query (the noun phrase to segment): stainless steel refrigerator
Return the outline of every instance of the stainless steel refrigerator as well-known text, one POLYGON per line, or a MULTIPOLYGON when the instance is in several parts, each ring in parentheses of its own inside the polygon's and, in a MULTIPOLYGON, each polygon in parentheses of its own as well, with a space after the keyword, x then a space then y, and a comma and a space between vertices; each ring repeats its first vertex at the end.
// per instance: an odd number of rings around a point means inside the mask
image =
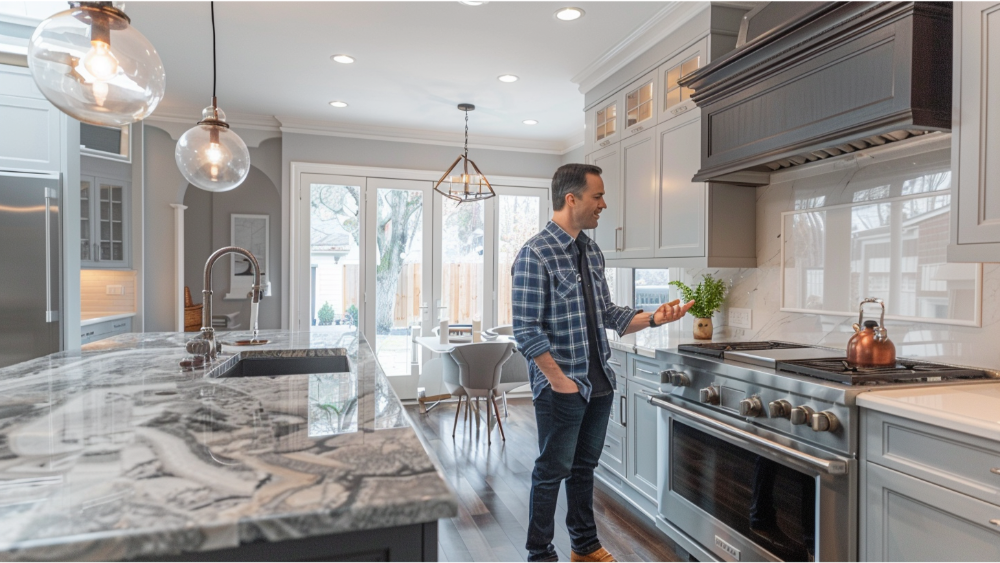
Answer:
POLYGON ((56 174, 40 174, 0 171, 0 368, 56 352, 61 348, 61 322, 60 307, 61 283, 60 176, 56 174))

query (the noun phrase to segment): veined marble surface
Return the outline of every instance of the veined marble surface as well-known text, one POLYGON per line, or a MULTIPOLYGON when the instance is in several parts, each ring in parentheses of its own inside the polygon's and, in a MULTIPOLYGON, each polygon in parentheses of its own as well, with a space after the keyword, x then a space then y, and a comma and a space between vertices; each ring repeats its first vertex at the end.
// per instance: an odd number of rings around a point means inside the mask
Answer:
POLYGON ((270 342, 262 347, 225 347, 224 352, 290 356, 348 355, 350 373, 207 379, 205 369, 182 373, 178 364, 191 333, 133 333, 94 343, 77 352, 58 353, 0 370, 0 560, 114 560, 234 547, 251 541, 274 541, 435 521, 457 514, 456 498, 423 447, 366 341, 314 332, 261 331, 270 342))

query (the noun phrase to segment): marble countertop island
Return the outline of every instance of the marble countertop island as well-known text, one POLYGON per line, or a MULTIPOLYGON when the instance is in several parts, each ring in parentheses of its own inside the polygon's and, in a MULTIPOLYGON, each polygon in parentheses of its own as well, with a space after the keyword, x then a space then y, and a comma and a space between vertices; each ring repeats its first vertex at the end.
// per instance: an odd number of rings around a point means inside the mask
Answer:
POLYGON ((1000 442, 1000 383, 991 382, 981 384, 888 390, 865 393, 858 397, 858 405, 862 407, 1000 442))
POLYGON ((0 370, 0 560, 112 560, 162 557, 236 547, 254 542, 273 542, 431 522, 457 514, 457 500, 424 448, 365 340, 331 334, 261 331, 269 343, 261 348, 224 348, 224 353, 273 356, 347 355, 351 372, 266 377, 208 378, 204 369, 184 373, 179 367, 188 333, 133 333, 90 344, 81 351, 58 353, 0 370))

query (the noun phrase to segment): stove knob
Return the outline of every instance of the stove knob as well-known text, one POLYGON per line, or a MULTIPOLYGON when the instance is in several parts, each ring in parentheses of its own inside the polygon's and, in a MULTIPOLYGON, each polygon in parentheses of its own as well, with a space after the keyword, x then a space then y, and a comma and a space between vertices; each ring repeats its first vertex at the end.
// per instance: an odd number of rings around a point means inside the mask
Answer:
POLYGON ((789 418, 792 410, 791 404, 785 400, 777 400, 769 403, 769 414, 770 418, 789 418))
POLYGON ((690 385, 690 379, 686 373, 679 371, 671 370, 667 370, 660 373, 661 381, 667 382, 676 387, 681 387, 690 385))
POLYGON ((759 417, 763 410, 763 405, 758 397, 754 396, 740 401, 740 415, 746 417, 759 417))
POLYGON ((699 392, 699 397, 701 402, 716 405, 714 404, 719 404, 720 400, 719 393, 717 388, 713 386, 709 386, 709 387, 701 389, 699 392))
POLYGON ((807 406, 793 407, 790 412, 790 420, 793 425, 798 425, 809 424, 815 411, 811 408, 807 406))
POLYGON ((833 413, 827 411, 811 414, 811 425, 813 430, 817 432, 831 432, 836 431, 839 426, 839 421, 833 413))

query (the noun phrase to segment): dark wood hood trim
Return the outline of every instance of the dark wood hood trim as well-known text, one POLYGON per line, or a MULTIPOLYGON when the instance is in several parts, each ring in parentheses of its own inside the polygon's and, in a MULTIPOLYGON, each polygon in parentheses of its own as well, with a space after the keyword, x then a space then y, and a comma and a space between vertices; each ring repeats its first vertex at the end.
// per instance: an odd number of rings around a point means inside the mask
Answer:
POLYGON ((758 185, 745 179, 762 177, 771 171, 931 131, 948 131, 951 123, 952 5, 926 2, 834 2, 812 10, 782 28, 768 31, 730 54, 681 79, 682 84, 694 90, 693 98, 702 111, 702 167, 693 180, 758 185))

